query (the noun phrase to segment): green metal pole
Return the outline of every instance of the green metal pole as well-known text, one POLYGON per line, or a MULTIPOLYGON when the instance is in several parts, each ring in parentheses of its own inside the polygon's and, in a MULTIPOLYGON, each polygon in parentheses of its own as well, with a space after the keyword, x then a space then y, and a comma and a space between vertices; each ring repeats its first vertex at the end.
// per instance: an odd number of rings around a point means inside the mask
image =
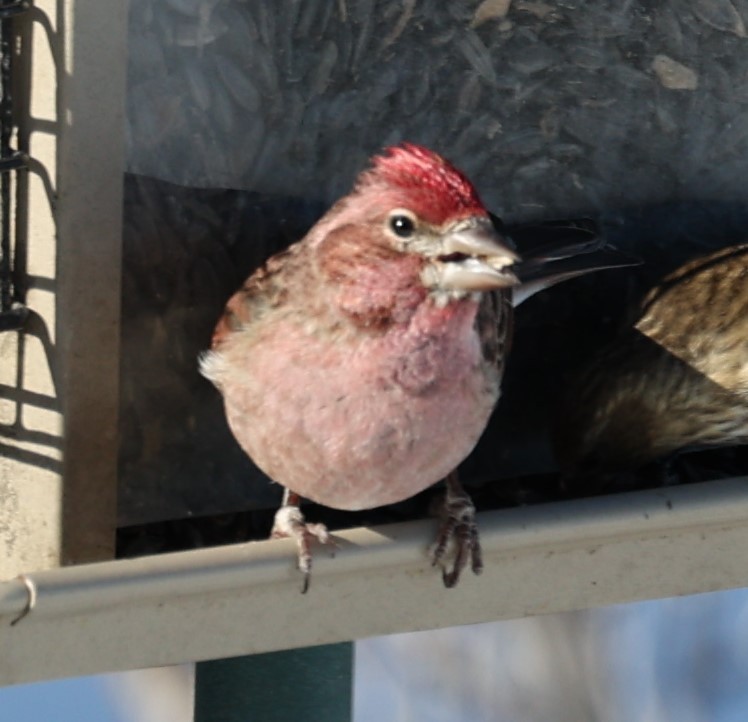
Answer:
POLYGON ((197 663, 196 668, 195 701, 195 722, 297 722, 302 719, 306 722, 350 722, 352 713, 353 643, 341 643, 197 663))

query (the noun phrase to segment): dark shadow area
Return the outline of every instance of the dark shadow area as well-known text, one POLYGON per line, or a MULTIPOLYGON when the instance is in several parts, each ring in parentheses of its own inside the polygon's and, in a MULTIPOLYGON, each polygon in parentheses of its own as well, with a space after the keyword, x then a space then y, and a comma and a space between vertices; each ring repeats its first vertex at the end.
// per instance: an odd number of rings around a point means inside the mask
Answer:
MULTIPOLYGON (((323 210, 322 204, 237 191, 187 189, 148 179, 127 177, 124 268, 120 518, 120 550, 153 548, 165 551, 267 536, 282 490, 256 468, 237 445, 227 427, 219 394, 197 372, 197 355, 208 346, 212 329, 228 297, 264 258, 301 236, 323 210)), ((645 260, 642 266, 601 272, 558 285, 535 296, 516 310, 514 344, 498 407, 476 450, 461 466, 463 480, 481 510, 574 497, 561 485, 551 442, 552 422, 567 382, 626 325, 651 284, 686 259, 735 242, 748 220, 748 207, 737 204, 695 201, 616 211, 600 219, 607 237, 621 249, 645 260)), ((336 527, 394 522, 428 515, 437 487, 395 506, 353 514, 310 505, 309 517, 336 527)), ((696 481, 748 472, 748 454, 734 449, 690 454, 678 480, 696 481)), ((674 472, 657 469, 619 478, 610 490, 647 487, 675 481, 674 472)), ((582 496, 600 491, 589 486, 572 490, 582 496)))
POLYGON ((31 450, 18 445, 27 443, 60 451, 62 447, 62 440, 60 436, 28 428, 24 421, 24 417, 33 407, 51 411, 59 411, 59 402, 57 398, 27 390, 23 371, 25 362, 27 339, 31 337, 36 338, 42 345, 44 356, 47 360, 54 387, 58 388, 54 372, 54 349, 46 323, 36 312, 30 310, 24 325, 23 333, 19 333, 17 338, 16 375, 17 383, 13 388, 5 385, 0 386, 0 395, 13 420, 0 424, 0 440, 4 437, 14 443, 0 443, 0 452, 4 457, 49 470, 61 472, 63 464, 60 460, 41 453, 41 449, 31 450))
POLYGON ((281 491, 254 467, 231 437, 224 417, 222 401, 212 385, 198 374, 198 355, 209 347, 212 331, 225 303, 247 275, 268 256, 300 238, 322 212, 322 204, 240 191, 189 189, 150 179, 127 175, 125 192, 122 315, 120 491, 120 524, 185 515, 223 512, 233 509, 274 505, 281 491))

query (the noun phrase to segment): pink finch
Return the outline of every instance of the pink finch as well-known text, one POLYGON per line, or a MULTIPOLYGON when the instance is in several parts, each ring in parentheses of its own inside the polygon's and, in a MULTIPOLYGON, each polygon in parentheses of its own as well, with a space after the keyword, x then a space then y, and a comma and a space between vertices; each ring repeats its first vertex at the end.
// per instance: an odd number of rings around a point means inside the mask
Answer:
POLYGON ((603 245, 590 221, 550 223, 523 231, 536 242, 532 260, 522 263, 499 230, 501 222, 489 215, 472 184, 461 172, 435 153, 409 143, 389 149, 360 175, 351 194, 339 201, 299 242, 268 260, 229 301, 214 334, 212 348, 201 360, 201 370, 223 393, 228 424, 241 447, 267 475, 286 488, 283 504, 276 515, 272 535, 295 538, 306 590, 311 566, 310 540, 330 541, 325 526, 306 522, 299 508, 301 496, 335 509, 362 510, 399 502, 446 478, 441 526, 433 554, 434 564, 443 564, 449 548, 454 546, 454 563, 443 575, 445 586, 454 586, 468 561, 476 574, 483 568, 473 505, 457 478, 456 468, 475 446, 496 403, 511 336, 513 305, 554 283, 597 269, 633 264, 603 245))
POLYGON ((407 143, 373 159, 372 167, 360 175, 351 194, 336 203, 302 240, 268 260, 231 299, 214 333, 212 348, 201 360, 201 370, 223 393, 228 423, 239 444, 266 474, 286 488, 283 507, 277 513, 272 536, 291 536, 299 545, 299 565, 307 587, 311 563, 309 540, 329 541, 325 527, 306 523, 299 509, 300 496, 345 511, 366 509, 402 501, 447 477, 446 513, 433 560, 440 563, 451 540, 457 546, 453 570, 443 573, 446 586, 454 585, 469 557, 476 574, 482 568, 473 506, 453 472, 475 445, 498 399, 512 312, 509 288, 518 281, 508 268, 518 259, 495 230, 474 187, 462 173, 432 151, 407 143))

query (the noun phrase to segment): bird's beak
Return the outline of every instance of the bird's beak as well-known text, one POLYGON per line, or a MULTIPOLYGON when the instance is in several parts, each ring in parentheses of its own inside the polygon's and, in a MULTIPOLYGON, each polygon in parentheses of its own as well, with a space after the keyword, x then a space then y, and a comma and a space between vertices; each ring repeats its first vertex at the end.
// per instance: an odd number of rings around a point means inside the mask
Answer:
POLYGON ((488 218, 475 217, 461 221, 446 232, 442 239, 441 251, 430 268, 430 285, 446 290, 471 292, 476 291, 486 291, 518 285, 519 280, 508 268, 520 259, 518 255, 511 249, 508 243, 493 227, 488 218))

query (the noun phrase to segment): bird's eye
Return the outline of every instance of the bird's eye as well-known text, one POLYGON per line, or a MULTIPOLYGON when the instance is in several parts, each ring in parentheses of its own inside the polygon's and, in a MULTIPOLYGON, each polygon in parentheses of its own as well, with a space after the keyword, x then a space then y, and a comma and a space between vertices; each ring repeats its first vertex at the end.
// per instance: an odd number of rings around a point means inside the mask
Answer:
POLYGON ((389 223, 392 230, 398 237, 405 238, 411 237, 414 233, 416 228, 414 220, 408 216, 400 214, 391 216, 389 223))

